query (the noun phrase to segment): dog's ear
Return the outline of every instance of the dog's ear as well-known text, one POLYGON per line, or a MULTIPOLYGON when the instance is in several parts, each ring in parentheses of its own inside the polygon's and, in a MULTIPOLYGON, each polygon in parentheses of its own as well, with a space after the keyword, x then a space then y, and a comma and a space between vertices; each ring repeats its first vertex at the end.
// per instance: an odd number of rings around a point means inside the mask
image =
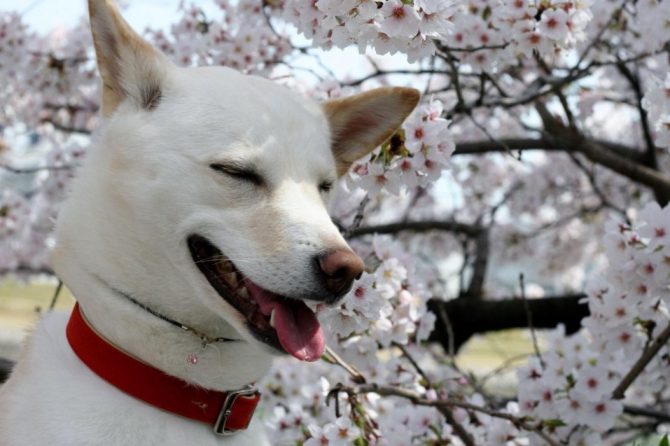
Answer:
POLYGON ((132 100, 139 107, 150 110, 157 106, 162 96, 162 84, 166 71, 171 63, 164 55, 135 33, 122 17, 112 0, 88 0, 90 22, 96 53, 98 68, 102 78, 102 114, 106 117, 110 116, 124 99, 132 100))
POLYGON ((336 159, 338 175, 343 176, 354 161, 359 159, 373 150, 389 138, 416 106, 420 98, 420 93, 416 90, 411 88, 391 87, 384 87, 344 98, 325 102, 323 106, 330 125, 333 153, 336 159))

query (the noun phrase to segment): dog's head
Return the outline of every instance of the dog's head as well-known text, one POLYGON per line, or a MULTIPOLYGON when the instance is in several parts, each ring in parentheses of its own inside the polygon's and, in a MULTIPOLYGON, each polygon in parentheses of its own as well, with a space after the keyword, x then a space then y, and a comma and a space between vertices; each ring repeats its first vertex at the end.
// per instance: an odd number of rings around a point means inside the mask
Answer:
MULTIPOLYGON (((267 345, 303 360, 316 360, 324 350, 323 336, 317 320, 304 301, 334 303, 344 295, 363 270, 363 262, 352 252, 327 213, 326 205, 333 183, 357 160, 386 140, 418 103, 418 91, 405 88, 384 88, 319 105, 267 80, 220 67, 200 68, 178 68, 131 29, 108 0, 89 0, 91 23, 99 68, 103 82, 102 112, 104 119, 100 143, 91 156, 96 171, 87 174, 105 185, 101 198, 123 222, 125 237, 132 237, 133 252, 118 262, 119 275, 160 274, 152 280, 164 281, 163 289, 180 290, 179 296, 155 298, 180 300, 181 309, 188 305, 183 300, 196 301, 229 324, 246 341, 254 345, 267 345)), ((164 301, 154 305, 168 306, 164 301)))

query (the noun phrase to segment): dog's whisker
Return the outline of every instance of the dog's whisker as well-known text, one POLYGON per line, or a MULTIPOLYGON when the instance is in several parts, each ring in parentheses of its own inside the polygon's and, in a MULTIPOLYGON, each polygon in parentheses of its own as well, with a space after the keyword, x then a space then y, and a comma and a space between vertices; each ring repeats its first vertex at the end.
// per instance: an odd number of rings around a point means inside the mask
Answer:
POLYGON ((233 265, 238 264, 253 264, 265 261, 261 258, 236 259, 234 260, 224 257, 209 257, 211 258, 201 259, 193 262, 197 264, 220 263, 229 263, 233 265))
POLYGON ((230 261, 234 262, 241 261, 259 261, 264 259, 261 257, 242 257, 232 258, 223 254, 216 254, 218 255, 213 255, 201 260, 211 260, 230 261))

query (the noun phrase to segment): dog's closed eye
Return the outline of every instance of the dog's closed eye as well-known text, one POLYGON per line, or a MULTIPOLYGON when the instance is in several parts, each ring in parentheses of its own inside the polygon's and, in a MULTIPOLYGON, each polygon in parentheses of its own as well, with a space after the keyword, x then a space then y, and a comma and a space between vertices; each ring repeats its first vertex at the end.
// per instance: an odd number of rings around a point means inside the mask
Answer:
POLYGON ((319 191, 325 193, 329 192, 332 188, 333 186, 333 182, 328 180, 324 181, 319 184, 319 191))
POLYGON ((212 163, 209 167, 216 171, 240 180, 249 182, 257 186, 262 186, 264 183, 263 177, 251 167, 230 163, 212 163))

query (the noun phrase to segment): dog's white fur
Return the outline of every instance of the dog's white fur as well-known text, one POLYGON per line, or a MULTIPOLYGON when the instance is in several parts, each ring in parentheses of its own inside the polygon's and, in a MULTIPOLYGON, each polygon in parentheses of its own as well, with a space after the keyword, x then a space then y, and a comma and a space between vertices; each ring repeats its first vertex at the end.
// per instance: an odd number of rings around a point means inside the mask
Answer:
MULTIPOLYGON (((319 182, 336 180, 354 162, 388 137, 416 105, 418 94, 411 89, 387 88, 320 105, 300 97, 269 81, 223 68, 177 68, 131 30, 108 0, 89 0, 91 22, 103 84, 102 126, 59 216, 52 262, 55 270, 76 297, 91 324, 110 342, 145 362, 190 383, 217 390, 237 389, 264 376, 276 352, 253 338, 243 324, 244 318, 216 293, 192 261, 185 239, 195 233, 205 236, 220 248, 246 276, 262 287, 285 295, 316 299, 321 289, 311 267, 315 255, 328 249, 349 249, 326 212, 326 194, 319 192, 319 182), (140 310, 113 289, 129 294, 152 308, 214 337, 239 338, 245 342, 210 344, 203 350, 200 339, 140 310), (250 163, 265 179, 261 186, 212 170, 209 164, 233 160, 250 163), (197 365, 185 359, 194 352, 199 356, 197 365)), ((63 334, 68 315, 48 314, 31 335, 10 381, 0 388, 0 445, 257 445, 268 444, 256 420, 246 432, 224 438, 213 435, 211 427, 158 410, 118 391, 91 372, 72 352, 63 334)))

